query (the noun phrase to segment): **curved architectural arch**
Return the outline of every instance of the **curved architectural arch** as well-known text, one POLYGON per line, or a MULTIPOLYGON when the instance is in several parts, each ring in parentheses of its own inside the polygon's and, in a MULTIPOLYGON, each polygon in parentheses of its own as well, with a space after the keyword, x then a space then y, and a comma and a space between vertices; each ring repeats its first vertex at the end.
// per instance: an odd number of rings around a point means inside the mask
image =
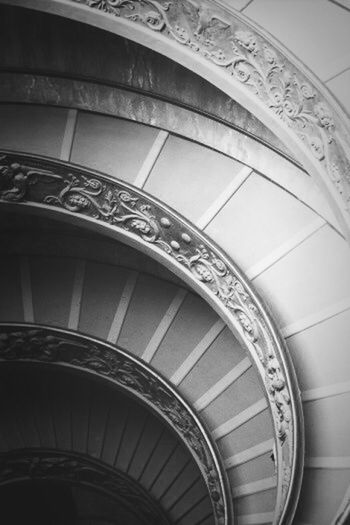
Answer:
MULTIPOLYGON (((229 491, 225 475, 216 450, 203 426, 193 411, 174 389, 162 378, 139 360, 116 347, 89 337, 64 330, 36 325, 0 324, 0 362, 36 363, 67 368, 95 375, 110 382, 145 403, 167 423, 180 438, 197 463, 207 487, 213 510, 215 525, 230 525, 232 518, 232 509, 228 495, 229 491)), ((5 465, 0 465, 0 484, 7 481, 8 471, 5 458, 5 465)), ((123 493, 117 483, 114 489, 122 495, 123 493)), ((79 475, 78 466, 78 479, 84 480, 84 476, 79 475)), ((113 492, 113 482, 108 492, 113 492)), ((50 478, 50 468, 47 474, 50 478)))
MULTIPOLYGON (((91 8, 70 0, 60 2, 66 11, 63 17, 17 8, 2 6, 6 55, 2 60, 3 78, 13 77, 0 112, 5 116, 2 134, 3 149, 32 152, 75 162, 119 177, 145 188, 205 231, 239 265, 270 306, 292 357, 302 393, 306 440, 303 479, 295 520, 305 523, 346 522, 349 494, 338 511, 339 501, 348 489, 349 445, 349 419, 345 417, 349 388, 347 344, 350 324, 349 279, 350 252, 340 232, 340 225, 325 201, 310 173, 279 162, 275 163, 260 149, 254 153, 267 172, 255 166, 237 192, 237 172, 245 176, 247 167, 229 161, 221 179, 218 154, 207 163, 207 151, 187 142, 183 142, 170 131, 156 162, 141 184, 136 178, 148 163, 167 127, 154 121, 155 129, 147 128, 145 142, 139 126, 111 117, 89 114, 82 110, 97 111, 90 103, 88 81, 101 82, 101 89, 119 82, 132 68, 136 87, 146 82, 151 92, 162 94, 157 78, 188 102, 196 92, 206 108, 220 107, 219 116, 231 115, 231 125, 239 122, 240 112, 247 115, 247 128, 253 130, 257 119, 231 98, 190 71, 201 62, 205 74, 221 70, 228 83, 230 66, 210 65, 210 58, 199 59, 199 53, 175 41, 173 48, 166 27, 157 32, 142 22, 129 20, 121 24, 126 31, 140 32, 164 46, 160 51, 169 56, 166 46, 189 59, 188 70, 141 45, 114 34, 119 7, 123 16, 128 13, 127 5, 145 6, 148 2, 103 2, 116 9, 114 14, 91 8), (59 62, 58 74, 74 84, 78 78, 88 80, 79 91, 83 105, 77 108, 68 96, 59 108, 12 104, 19 102, 41 103, 37 93, 44 90, 48 104, 61 103, 66 84, 49 86, 32 81, 33 74, 54 74, 49 67, 59 62), (91 23, 74 22, 66 15, 72 6, 96 19, 111 20, 111 31, 95 29, 91 23), (320 206, 311 210, 291 195, 278 185, 284 180, 300 190, 310 188, 310 198, 320 206), (114 140, 125 127, 136 130, 136 137, 124 147, 114 140), (235 191, 222 206, 220 184, 235 191), (219 211, 208 227, 202 218, 210 208, 219 211), (18 88, 34 98, 15 99, 18 88), (167 73, 166 63, 179 79, 175 83, 167 73), (141 58, 154 57, 154 68, 149 63, 141 58), (134 52, 123 54, 123 44, 134 52), (74 38, 80 52, 74 54, 74 38), (102 131, 99 124, 111 123, 102 131), (66 31, 71 27, 71 39, 66 31), (79 33, 87 38, 77 39, 79 33)), ((60 325, 69 329, 72 318, 77 329, 105 339, 114 317, 120 318, 120 298, 129 276, 133 286, 126 319, 117 341, 131 352, 143 351, 167 318, 166 304, 156 312, 158 292, 173 307, 180 294, 169 285, 168 293, 160 282, 144 294, 142 272, 133 274, 134 265, 143 260, 166 276, 166 254, 144 242, 143 247, 163 264, 152 263, 146 255, 129 248, 126 243, 141 247, 135 233, 124 231, 121 244, 116 241, 120 230, 82 213, 22 202, 1 204, 3 269, 0 308, 4 321, 54 323, 59 308, 60 325), (128 253, 125 270, 104 271, 108 250, 111 265, 119 264, 119 249, 128 253), (134 326, 147 327, 154 318, 155 330, 143 330, 141 341, 126 342, 134 326), (105 283, 110 302, 107 308, 103 293, 105 283), (104 312, 109 315, 104 328, 100 330, 104 312), (152 308, 142 308, 142 299, 147 299, 152 308), (95 329, 88 326, 90 318, 97 320, 95 329), (86 259, 94 255, 96 267, 86 259), (65 258, 71 252, 76 259, 69 261, 65 258), (138 325, 139 311, 146 314, 138 325), (53 289, 60 301, 52 301, 53 289), (116 280, 117 289, 109 285, 116 280)), ((212 432, 231 483, 236 522, 240 524, 273 522, 276 503, 277 476, 272 459, 274 431, 269 407, 263 395, 256 371, 251 368, 201 413, 212 432), (224 438, 215 430, 234 421, 236 414, 260 398, 265 411, 224 438), (263 449, 248 447, 265 444, 264 455, 235 466, 263 449), (219 410, 225 400, 225 414, 219 410)), ((288 3, 291 17, 298 11, 300 23, 298 54, 320 64, 320 75, 332 64, 314 55, 322 44, 322 19, 337 31, 331 15, 341 22, 340 32, 322 48, 333 60, 346 44, 345 11, 325 1, 315 8, 288 3), (316 39, 308 42, 310 28, 316 39), (311 25, 305 25, 304 13, 311 25)), ((197 411, 199 395, 218 384, 215 374, 226 374, 236 359, 251 364, 241 345, 227 329, 204 354, 192 374, 179 390, 197 411)), ((151 363, 172 382, 172 363, 183 361, 182 355, 190 355, 195 348, 190 339, 200 312, 189 306, 191 291, 186 289, 184 301, 151 363)), ((271 0, 250 3, 246 11, 277 34, 281 25, 289 28, 284 6, 265 14, 263 4, 273 6, 271 0)), ((220 19, 210 20, 210 12, 198 39, 232 32, 220 19)), ((182 0, 169 6, 187 9, 191 35, 197 27, 195 6, 214 3, 182 0)), ((245 152, 230 135, 227 139, 233 158, 246 165, 250 156, 236 156, 245 152)), ((339 119, 327 128, 347 148, 339 119)), ((15 164, 15 187, 8 195, 19 196, 23 179, 15 164)), ((205 295, 205 283, 195 281, 190 274, 186 283, 205 295)), ((224 325, 200 298, 194 296, 211 318, 224 325)), ((152 115, 144 108, 140 121, 152 125, 152 115)), ((264 47, 255 55, 243 46, 244 54, 257 60, 264 54, 264 47)), ((218 298, 208 293, 206 300, 220 310, 218 298)), ((310 112, 318 102, 315 96, 305 99, 310 112)), ((173 269, 184 277, 187 273, 173 258, 173 269)), ((0 176, 1 190, 12 190, 6 179, 0 176)), ((326 84, 332 87, 346 80, 344 75, 326 84)), ((226 144, 216 130, 213 144, 226 144)), ((219 0, 220 4, 242 5, 246 2, 219 0)), ((293 34, 279 36, 294 46, 293 34)), ((124 117, 134 116, 125 103, 119 102, 125 109, 124 117)), ((197 338, 204 336, 208 325, 203 322, 197 338)), ((35 190, 35 172, 26 173, 34 184, 28 188, 35 190)), ((205 122, 199 122, 198 133, 207 128, 205 122)), ((291 522, 292 504, 284 523, 291 522)), ((334 152, 334 138, 326 151, 334 152)), ((20 443, 15 434, 8 442, 20 443)), ((287 144, 299 155, 294 142, 287 144)), ((240 82, 231 76, 231 87, 240 82)), ((185 248, 182 240, 169 236, 185 248)), ((109 99, 104 90, 100 101, 109 99)), ((320 168, 326 160, 314 161, 320 168)), ((181 130, 179 136, 192 137, 181 130)), ((272 133, 259 123, 271 138, 272 133)), ((13 413, 23 414, 21 407, 13 413)), ((50 6, 59 2, 46 2, 50 6)))
POLYGON ((305 68, 283 50, 235 12, 229 11, 214 0, 203 3, 192 0, 185 3, 158 2, 153 0, 66 0, 34 1, 11 0, 11 4, 42 10, 88 23, 136 41, 164 54, 206 78, 236 100, 261 120, 285 142, 292 146, 297 158, 309 173, 319 182, 343 227, 345 235, 349 236, 349 211, 350 185, 346 174, 349 170, 349 160, 346 145, 350 134, 349 128, 333 98, 305 68))
POLYGON ((257 136, 248 136, 246 130, 237 131, 224 125, 219 129, 219 123, 197 113, 191 109, 169 104, 158 99, 133 93, 127 89, 120 89, 85 81, 72 80, 56 77, 26 74, 5 73, 0 76, 0 101, 6 104, 23 104, 72 109, 78 111, 77 115, 86 110, 98 116, 109 116, 157 128, 169 133, 169 136, 179 136, 224 154, 259 173, 290 193, 326 220, 341 234, 341 229, 337 220, 320 192, 309 175, 292 161, 276 150, 258 141, 257 136), (148 101, 153 109, 151 123, 148 114, 144 117, 143 112, 148 101), (81 100, 81 92, 89 93, 88 102, 81 100), (60 93, 59 100, 52 105, 56 93, 60 93), (135 113, 130 115, 131 104, 135 113), (241 147, 244 136, 245 147, 241 147), (268 171, 270 166, 274 166, 274 170, 268 171), (200 125, 201 135, 197 136, 200 125), (136 105, 140 110, 134 110, 136 105))
POLYGON ((128 509, 145 525, 152 523, 163 525, 170 525, 169 520, 161 508, 144 489, 129 476, 107 466, 101 462, 85 455, 55 449, 49 450, 25 449, 27 450, 17 450, 0 457, 0 487, 7 486, 28 481, 62 482, 70 486, 83 486, 105 495, 128 509))
POLYGON ((224 319, 250 353, 257 367, 273 416, 278 472, 278 492, 276 522, 292 518, 301 481, 301 473, 303 457, 302 412, 298 388, 286 350, 273 323, 261 302, 239 270, 201 233, 166 207, 144 193, 114 179, 67 164, 44 159, 3 152, 0 168, 3 176, 0 198, 5 202, 67 217, 71 220, 84 221, 122 239, 159 260, 180 276, 212 305, 224 319))

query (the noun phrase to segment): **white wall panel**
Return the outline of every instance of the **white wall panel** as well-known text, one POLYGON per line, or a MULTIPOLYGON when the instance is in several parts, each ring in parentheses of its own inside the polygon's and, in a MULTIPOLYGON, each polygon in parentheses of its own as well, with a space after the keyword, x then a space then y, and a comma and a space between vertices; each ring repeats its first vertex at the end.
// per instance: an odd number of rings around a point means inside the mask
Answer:
POLYGON ((345 471, 306 470, 305 474, 301 494, 299 509, 297 516, 297 520, 303 523, 313 525, 330 525, 335 514, 341 502, 349 483, 349 473, 345 471))
POLYGON ((80 112, 78 116, 71 157, 71 161, 106 173, 128 182, 134 181, 158 133, 158 129, 125 120, 89 113, 80 112))
POLYGON ((306 457, 330 457, 335 456, 346 457, 350 456, 350 443, 349 439, 350 431, 349 405, 350 401, 350 393, 340 395, 308 402, 304 402, 304 412, 306 424, 306 457))
POLYGON ((350 114, 350 64, 348 69, 328 82, 327 81, 327 86, 333 93, 338 99, 348 113, 350 114))
POLYGON ((241 164, 213 150, 175 136, 170 136, 167 141, 160 155, 157 163, 153 169, 144 188, 148 192, 170 205, 186 217, 196 222, 230 183, 234 177, 243 168, 241 164))
POLYGON ((350 340, 350 310, 348 310, 293 336, 288 339, 288 346, 290 350, 296 370, 301 390, 306 390, 316 388, 327 385, 345 382, 349 380, 350 362, 349 342, 350 340))
POLYGON ((204 231, 222 246, 243 269, 247 269, 260 261, 315 219, 315 214, 291 195, 272 182, 257 174, 252 174, 233 196, 227 204, 204 231))
POLYGON ((255 0, 244 10, 245 14, 277 38, 315 73, 323 80, 327 80, 331 76, 337 73, 350 63, 349 36, 350 13, 326 0, 255 0))
POLYGON ((23 151, 33 153, 59 158, 61 153, 68 112, 66 109, 46 106, 5 104, 0 104, 0 148, 23 151))
POLYGON ((286 327, 307 318, 344 299, 348 299, 350 294, 350 250, 346 242, 328 226, 325 226, 306 241, 254 280, 254 283, 270 305, 281 327, 286 327))

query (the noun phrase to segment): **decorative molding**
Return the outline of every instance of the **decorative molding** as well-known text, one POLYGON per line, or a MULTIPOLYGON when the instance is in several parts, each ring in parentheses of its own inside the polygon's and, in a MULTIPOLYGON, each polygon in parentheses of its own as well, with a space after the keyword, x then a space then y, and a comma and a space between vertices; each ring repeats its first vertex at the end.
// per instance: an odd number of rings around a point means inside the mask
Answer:
POLYGON ((169 520, 160 506, 142 486, 125 474, 115 469, 110 468, 101 462, 84 455, 69 453, 65 451, 32 449, 9 452, 0 455, 0 485, 4 485, 18 481, 28 480, 63 481, 70 484, 90 486, 95 490, 107 494, 114 499, 120 501, 142 520, 146 524, 156 523, 160 525, 171 525, 169 520))
POLYGON ((212 505, 216 525, 229 525, 232 519, 228 496, 228 487, 224 472, 217 458, 217 453, 210 441, 206 431, 190 408, 168 384, 138 359, 115 347, 87 337, 66 331, 32 325, 1 324, 0 335, 0 362, 14 362, 39 363, 69 367, 95 374, 110 381, 138 397, 164 418, 180 437, 189 450, 199 466, 207 486, 212 505))
MULTIPOLYGON (((28 73, 0 71, 0 102, 5 103, 25 103, 47 105, 65 108, 69 107, 73 110, 94 112, 145 124, 167 133, 173 133, 205 145, 249 165, 257 171, 261 171, 261 162, 266 166, 277 159, 296 170, 300 177, 309 178, 298 162, 288 154, 287 150, 282 150, 280 142, 278 146, 265 138, 268 129, 261 124, 262 129, 259 133, 253 132, 246 126, 237 124, 237 114, 232 122, 222 119, 214 113, 205 111, 205 107, 194 105, 182 105, 179 100, 173 100, 170 95, 159 98, 156 94, 140 87, 136 91, 128 84, 111 85, 102 83, 102 79, 94 82, 86 79, 61 77, 58 71, 49 75, 28 73)), ((245 111, 243 120, 247 122, 247 115, 251 114, 245 111)), ((158 145, 164 134, 156 140, 158 145)), ((275 174, 280 171, 278 166, 275 174)))
POLYGON ((171 2, 167 0, 69 0, 73 4, 82 4, 85 8, 98 10, 111 17, 122 19, 124 23, 136 24, 178 45, 183 46, 225 73, 233 83, 237 83, 263 106, 265 112, 280 120, 302 146, 319 164, 319 172, 323 171, 327 185, 333 197, 337 195, 336 201, 349 232, 350 212, 350 166, 348 146, 341 136, 349 137, 349 125, 338 115, 339 109, 332 95, 323 90, 317 79, 304 71, 300 65, 294 65, 291 60, 281 48, 269 40, 240 14, 224 8, 216 0, 186 0, 182 2, 171 2))
POLYGON ((167 265, 189 282, 219 310, 251 355, 261 376, 270 408, 272 412, 276 439, 276 456, 278 475, 278 510, 276 520, 286 512, 292 490, 298 491, 301 478, 300 462, 303 453, 300 438, 302 415, 299 393, 287 353, 272 322, 259 299, 241 273, 204 235, 156 200, 124 183, 103 175, 62 163, 12 153, 4 152, 0 157, 0 201, 34 206, 43 211, 58 211, 89 220, 97 224, 105 225, 137 244, 141 249, 163 259, 167 265))
POLYGON ((251 135, 246 128, 233 128, 223 123, 195 112, 196 108, 185 108, 153 97, 147 92, 135 93, 124 86, 119 88, 80 80, 40 75, 0 72, 0 102, 14 104, 21 103, 46 105, 64 108, 69 107, 124 119, 163 129, 211 148, 247 165, 291 194, 322 217, 341 233, 339 223, 330 207, 326 204, 322 192, 316 191, 314 180, 290 159, 282 152, 270 144, 261 142, 261 138, 251 135))

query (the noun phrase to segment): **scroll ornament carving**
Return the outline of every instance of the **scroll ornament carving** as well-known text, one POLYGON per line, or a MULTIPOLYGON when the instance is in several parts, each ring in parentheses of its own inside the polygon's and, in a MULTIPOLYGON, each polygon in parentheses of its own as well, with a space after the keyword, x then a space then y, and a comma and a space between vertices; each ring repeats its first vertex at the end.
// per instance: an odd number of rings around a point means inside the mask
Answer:
MULTIPOLYGON (((284 486, 286 495, 291 483, 295 458, 294 440, 296 431, 293 419, 291 387, 281 356, 281 351, 261 308, 238 272, 230 265, 206 242, 204 237, 154 200, 118 182, 99 175, 88 175, 81 170, 45 161, 43 172, 33 181, 30 177, 26 178, 20 200, 43 204, 49 207, 58 207, 71 213, 86 216, 122 230, 134 236, 144 243, 164 252, 167 257, 183 267, 192 278, 206 288, 210 294, 218 300, 229 315, 254 359, 263 381, 273 417, 276 435, 276 456, 280 479, 284 486)), ((3 156, 0 170, 8 174, 6 189, 0 189, 0 199, 7 200, 9 190, 16 185, 14 173, 28 173, 36 170, 32 160, 20 160, 18 155, 3 156)))
POLYGON ((132 507, 135 512, 145 519, 145 523, 156 523, 160 525, 169 525, 169 522, 148 493, 128 476, 114 469, 113 470, 100 463, 86 456, 56 451, 41 451, 29 449, 11 453, 1 454, 0 459, 0 484, 5 484, 18 479, 35 479, 56 480, 92 486, 98 490, 102 491, 132 507))
POLYGON ((104 345, 99 345, 82 338, 77 338, 67 333, 63 334, 45 329, 17 328, 3 326, 0 335, 0 360, 10 361, 17 360, 68 365, 89 371, 110 379, 140 397, 156 410, 160 412, 181 437, 193 454, 202 471, 211 498, 214 511, 216 525, 228 525, 225 491, 221 476, 206 437, 187 408, 163 381, 136 360, 117 350, 104 345))
POLYGON ((345 209, 350 213, 350 163, 336 135, 339 126, 330 108, 317 90, 303 74, 299 71, 275 48, 240 19, 216 5, 214 1, 185 0, 181 1, 149 0, 70 0, 94 9, 141 24, 191 49, 222 69, 256 95, 261 102, 287 124, 299 137, 317 160, 323 163, 330 179, 343 200, 345 209))
POLYGON ((12 162, 9 164, 5 155, 0 155, 0 198, 5 201, 14 202, 18 202, 22 201, 26 194, 29 186, 36 183, 39 177, 45 178, 48 181, 59 180, 60 177, 47 170, 33 167, 25 166, 17 162, 12 162))

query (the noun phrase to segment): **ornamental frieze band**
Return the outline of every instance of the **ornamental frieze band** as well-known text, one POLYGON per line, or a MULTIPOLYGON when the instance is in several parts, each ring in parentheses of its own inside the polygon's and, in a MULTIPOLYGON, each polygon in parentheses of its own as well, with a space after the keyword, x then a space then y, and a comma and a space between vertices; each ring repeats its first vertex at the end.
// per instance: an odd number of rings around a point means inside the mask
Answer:
MULTIPOLYGON (((207 486, 212 505, 216 525, 229 525, 231 521, 231 509, 227 499, 228 490, 224 473, 217 458, 217 454, 206 432, 192 411, 167 383, 138 359, 115 347, 89 338, 66 331, 43 327, 27 325, 0 324, 0 362, 14 362, 39 363, 70 367, 92 373, 111 381, 140 399, 154 411, 161 415, 180 437, 191 453, 200 469, 207 486)), ((1 482, 1 460, 0 462, 0 484, 1 482)))
POLYGON ((29 480, 35 480, 56 481, 92 487, 97 491, 106 494, 113 499, 120 501, 127 507, 132 507, 134 513, 139 516, 144 524, 171 525, 165 514, 149 494, 129 476, 115 469, 109 468, 102 462, 85 455, 65 451, 37 449, 26 449, 0 454, 0 486, 18 481, 29 480))
MULTIPOLYGON (((278 48, 268 41, 236 13, 224 8, 215 1, 184 0, 173 2, 165 0, 70 0, 70 2, 83 5, 102 12, 113 17, 123 18, 131 23, 137 23, 186 47, 226 72, 228 76, 237 81, 260 101, 266 109, 282 120, 298 137, 327 173, 329 180, 342 200, 348 221, 350 210, 350 165, 349 154, 339 138, 339 134, 345 131, 344 123, 326 101, 324 96, 315 85, 315 79, 307 78, 278 48)), ((349 129, 344 132, 349 136, 349 129)))
POLYGON ((274 423, 279 506, 276 521, 286 511, 291 495, 293 485, 300 475, 300 458, 303 454, 302 441, 297 445, 301 430, 302 412, 298 389, 290 367, 287 353, 273 324, 257 296, 239 270, 200 232, 165 206, 143 192, 117 180, 64 163, 35 157, 3 152, 0 156, 0 200, 7 204, 32 206, 46 212, 52 211, 87 219, 93 223, 103 225, 128 239, 132 239, 140 249, 161 257, 164 264, 182 274, 205 297, 215 303, 220 313, 228 319, 231 327, 250 354, 260 375, 271 411, 274 423))

